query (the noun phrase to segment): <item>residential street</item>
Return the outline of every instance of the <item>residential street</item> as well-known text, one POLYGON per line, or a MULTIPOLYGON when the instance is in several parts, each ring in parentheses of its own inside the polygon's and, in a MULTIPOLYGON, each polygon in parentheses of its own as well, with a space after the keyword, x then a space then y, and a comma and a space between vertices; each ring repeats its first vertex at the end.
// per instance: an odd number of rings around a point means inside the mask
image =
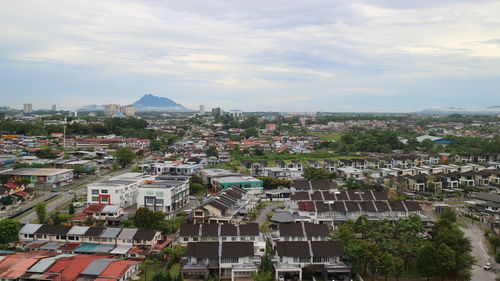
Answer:
POLYGON ((470 238, 472 243, 473 247, 472 255, 477 259, 476 265, 473 266, 472 275, 471 280, 484 281, 494 281, 497 276, 494 269, 498 269, 498 265, 494 261, 494 259, 489 256, 483 242, 483 231, 478 228, 467 222, 467 228, 461 228, 464 233, 465 233, 466 237, 470 238), (493 269, 489 271, 483 269, 484 263, 491 262, 493 266, 493 269))
POLYGON ((255 222, 259 224, 259 226, 263 224, 263 223, 267 218, 267 214, 271 213, 273 208, 274 208, 278 205, 283 204, 283 202, 269 202, 265 207, 260 213, 255 222))

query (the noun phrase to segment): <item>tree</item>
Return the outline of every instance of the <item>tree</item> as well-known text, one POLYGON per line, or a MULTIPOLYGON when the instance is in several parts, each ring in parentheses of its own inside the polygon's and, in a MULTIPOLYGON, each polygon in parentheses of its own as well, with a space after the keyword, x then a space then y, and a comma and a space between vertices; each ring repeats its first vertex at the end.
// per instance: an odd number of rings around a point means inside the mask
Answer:
POLYGON ((259 135, 258 129, 254 127, 250 127, 244 130, 246 131, 243 132, 243 136, 245 136, 247 138, 254 137, 258 137, 259 135))
POLYGON ((70 203, 69 208, 68 214, 73 215, 75 212, 75 208, 73 204, 71 204, 70 203))
POLYGON ((133 161, 135 157, 134 154, 134 152, 128 148, 118 148, 115 152, 114 154, 117 162, 120 166, 122 168, 128 167, 133 161))
POLYGON ((8 183, 8 182, 10 178, 10 176, 8 175, 3 174, 1 175, 0 176, 0 184, 4 184, 8 183))
POLYGON ((38 203, 37 203, 35 207, 35 211, 37 215, 38 221, 38 223, 42 224, 46 223, 47 217, 46 203, 42 201, 38 203))
POLYGON ((455 211, 451 208, 446 206, 441 214, 440 218, 449 220, 450 222, 455 223, 456 221, 456 215, 455 211))
POLYGON ((497 252, 497 250, 500 246, 500 236, 498 235, 492 235, 488 240, 492 247, 494 251, 495 256, 497 252))
POLYGON ((261 271, 257 272, 253 272, 252 275, 252 279, 255 281, 273 281, 275 280, 273 274, 273 272, 267 271, 261 271))
POLYGON ((32 182, 27 178, 23 178, 25 177, 18 179, 15 183, 16 185, 23 186, 25 188, 32 182))
POLYGON ((448 272, 453 271, 456 267, 456 263, 455 259, 456 255, 456 252, 445 244, 441 244, 438 248, 437 250, 439 259, 439 266, 441 273, 441 280, 443 281, 444 279, 444 275, 448 272))
POLYGON ((137 210, 132 219, 133 223, 137 228, 146 229, 160 229, 164 220, 165 220, 165 215, 163 212, 157 211, 153 211, 147 208, 143 207, 142 207, 137 210))
POLYGON ((208 148, 205 153, 206 153, 207 157, 212 157, 210 156, 218 157, 218 151, 216 147, 211 146, 211 147, 208 148))
POLYGON ((57 210, 49 215, 49 219, 53 225, 59 225, 64 223, 67 222, 70 216, 71 215, 62 213, 58 210, 57 210))
POLYGON ((431 277, 436 275, 440 273, 439 259, 440 259, 438 254, 435 248, 431 244, 427 244, 420 248, 417 259, 417 271, 423 276, 427 278, 427 281, 431 277))
POLYGON ((20 229, 20 225, 14 220, 10 219, 4 219, 0 221, 0 244, 4 244, 16 242, 20 239, 19 238, 18 233, 20 229))
POLYGON ((323 179, 327 180, 328 179, 332 179, 336 178, 336 174, 325 171, 322 169, 312 167, 308 167, 304 169, 304 172, 303 177, 308 180, 319 180, 323 179))
POLYGON ((190 177, 189 184, 190 194, 198 194, 206 192, 206 189, 203 183, 202 179, 194 175, 190 177))

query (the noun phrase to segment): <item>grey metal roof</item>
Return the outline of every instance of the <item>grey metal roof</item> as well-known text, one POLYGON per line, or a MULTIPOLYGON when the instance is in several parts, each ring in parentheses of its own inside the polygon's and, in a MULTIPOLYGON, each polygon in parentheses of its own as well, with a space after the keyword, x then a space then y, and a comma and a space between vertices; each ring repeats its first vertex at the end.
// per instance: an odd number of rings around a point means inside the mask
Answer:
POLYGON ((28 268, 27 272, 38 273, 42 273, 46 271, 56 260, 62 257, 70 257, 75 255, 69 254, 61 254, 56 256, 42 259, 41 259, 34 265, 29 269, 28 268))
POLYGON ((41 250, 55 250, 59 248, 60 247, 66 243, 56 242, 49 242, 38 248, 41 250))
POLYGON ((115 245, 103 244, 99 244, 94 248, 94 252, 97 253, 108 253, 113 249, 115 248, 115 245))
POLYGON ((118 239, 133 239, 133 238, 138 230, 139 229, 131 228, 123 228, 121 232, 118 236, 118 239))
POLYGON ((84 235, 85 233, 89 228, 88 226, 73 226, 70 230, 67 235, 84 235))
POLYGON ((274 213, 270 220, 274 222, 284 223, 287 222, 295 222, 294 217, 290 212, 286 211, 281 211, 274 213))
POLYGON ((100 237, 107 238, 116 238, 119 234, 121 230, 121 228, 114 228, 108 227, 101 235, 100 237))
POLYGON ((115 261, 118 259, 104 258, 103 259, 99 259, 94 261, 85 268, 81 273, 83 275, 99 276, 108 266, 111 262, 115 261))
POLYGON ((117 212, 120 207, 118 206, 120 205, 107 205, 99 212, 102 213, 113 213, 117 212))
POLYGON ((21 229, 19 232, 19 234, 33 234, 43 225, 39 224, 25 224, 21 229))
POLYGON ((134 246, 130 245, 119 245, 111 251, 108 253, 113 254, 125 254, 134 246))

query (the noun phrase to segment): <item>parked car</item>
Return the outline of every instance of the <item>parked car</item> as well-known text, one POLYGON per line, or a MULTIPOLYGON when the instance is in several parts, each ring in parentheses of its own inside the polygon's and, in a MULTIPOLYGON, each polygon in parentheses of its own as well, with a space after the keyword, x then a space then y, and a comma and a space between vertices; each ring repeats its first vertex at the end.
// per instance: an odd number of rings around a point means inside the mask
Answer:
POLYGON ((74 207, 81 207, 85 204, 82 202, 74 202, 72 203, 74 207))
POLYGON ((491 263, 487 263, 483 266, 484 270, 488 270, 492 269, 492 264, 491 263))

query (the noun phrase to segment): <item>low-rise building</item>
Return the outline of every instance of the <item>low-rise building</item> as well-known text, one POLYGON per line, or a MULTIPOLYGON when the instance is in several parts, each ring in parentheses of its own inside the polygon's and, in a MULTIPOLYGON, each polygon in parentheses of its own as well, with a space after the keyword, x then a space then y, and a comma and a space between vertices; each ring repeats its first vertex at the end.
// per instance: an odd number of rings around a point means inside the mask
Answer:
POLYGON ((28 186, 33 187, 50 187, 54 188, 65 185, 73 181, 74 173, 73 169, 63 169, 41 168, 23 168, 19 169, 8 170, 0 172, 0 174, 6 175, 10 177, 10 182, 16 182, 25 179, 30 182, 28 186))

